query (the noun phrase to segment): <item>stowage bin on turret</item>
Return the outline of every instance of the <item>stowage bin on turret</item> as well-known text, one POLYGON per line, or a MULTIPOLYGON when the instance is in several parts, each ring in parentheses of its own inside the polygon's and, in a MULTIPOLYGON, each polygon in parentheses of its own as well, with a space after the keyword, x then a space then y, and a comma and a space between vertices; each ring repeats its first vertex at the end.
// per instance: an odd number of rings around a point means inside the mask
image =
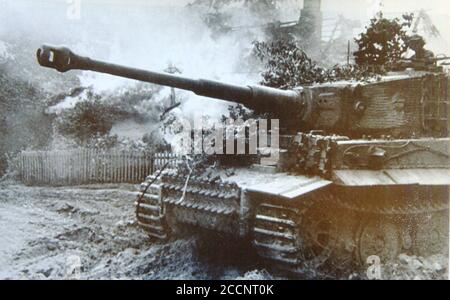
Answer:
POLYGON ((202 96, 236 102, 256 111, 273 114, 280 119, 280 127, 285 130, 280 141, 279 160, 270 166, 235 166, 233 172, 221 172, 219 166, 215 176, 185 174, 174 170, 154 173, 143 183, 136 205, 138 224, 153 238, 164 239, 176 233, 177 224, 190 225, 250 239, 258 254, 271 265, 303 274, 330 274, 330 270, 344 273, 365 265, 368 258, 378 257, 382 262, 393 260, 402 253, 424 256, 436 254, 448 255, 448 200, 450 180, 448 124, 448 108, 450 93, 449 77, 445 73, 410 70, 389 74, 378 80, 362 82, 339 82, 299 87, 292 90, 283 90, 258 86, 242 86, 148 71, 111 64, 76 55, 67 48, 44 46, 36 52, 40 65, 64 72, 74 69, 89 70, 191 91, 202 96))

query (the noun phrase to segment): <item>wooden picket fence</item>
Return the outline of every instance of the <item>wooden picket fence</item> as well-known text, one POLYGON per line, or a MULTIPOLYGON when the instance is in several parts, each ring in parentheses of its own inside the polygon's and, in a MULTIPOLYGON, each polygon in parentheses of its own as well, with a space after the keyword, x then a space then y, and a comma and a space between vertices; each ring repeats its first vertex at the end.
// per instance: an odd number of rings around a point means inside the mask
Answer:
POLYGON ((76 150, 54 151, 25 151, 20 154, 19 165, 19 169, 20 176, 23 182, 28 185, 49 185, 53 186, 74 185, 101 183, 140 183, 150 174, 169 161, 171 166, 176 166, 177 156, 171 153, 158 153, 154 154, 143 152, 111 151, 106 151, 86 149, 80 149, 76 150))

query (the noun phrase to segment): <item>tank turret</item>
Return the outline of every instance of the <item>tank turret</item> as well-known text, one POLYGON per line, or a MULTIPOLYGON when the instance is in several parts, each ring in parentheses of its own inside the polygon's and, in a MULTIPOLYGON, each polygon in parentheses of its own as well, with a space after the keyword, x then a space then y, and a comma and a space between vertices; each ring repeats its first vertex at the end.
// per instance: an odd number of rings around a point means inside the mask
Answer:
POLYGON ((284 90, 255 85, 235 85, 222 82, 202 79, 194 79, 166 73, 161 73, 113 64, 77 55, 67 48, 43 45, 37 52, 38 62, 43 66, 56 69, 61 72, 72 70, 88 70, 176 88, 191 91, 197 95, 239 103, 260 113, 269 113, 280 120, 281 127, 286 133, 307 132, 313 130, 359 138, 365 135, 376 136, 389 135, 396 137, 437 136, 447 136, 447 111, 442 109, 448 90, 448 77, 442 73, 422 72, 402 72, 376 80, 361 82, 354 81, 330 83, 299 87, 292 90, 284 90))

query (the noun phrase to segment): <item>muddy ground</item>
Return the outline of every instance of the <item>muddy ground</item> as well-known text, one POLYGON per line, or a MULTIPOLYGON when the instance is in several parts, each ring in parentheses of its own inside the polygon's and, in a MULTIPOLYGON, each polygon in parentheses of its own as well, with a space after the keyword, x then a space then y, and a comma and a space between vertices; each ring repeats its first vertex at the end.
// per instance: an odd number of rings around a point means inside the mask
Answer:
MULTIPOLYGON (((13 182, 2 182, 0 186, 0 279, 289 279, 291 275, 269 272, 246 244, 203 233, 162 243, 153 242, 136 226, 133 205, 138 187, 133 185, 112 185, 72 187, 29 187, 13 182)), ((383 268, 383 277, 398 279, 447 279, 447 259, 443 257, 420 258, 401 256, 397 262, 383 268)), ((365 272, 349 277, 356 279, 366 279, 365 272)))

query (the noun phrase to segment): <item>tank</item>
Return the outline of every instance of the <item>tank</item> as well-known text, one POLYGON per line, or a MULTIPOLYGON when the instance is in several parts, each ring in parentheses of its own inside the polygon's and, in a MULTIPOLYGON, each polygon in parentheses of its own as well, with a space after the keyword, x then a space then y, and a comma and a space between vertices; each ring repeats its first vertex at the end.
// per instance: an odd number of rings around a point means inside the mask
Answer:
MULTIPOLYGON (((448 204, 450 177, 449 162, 448 111, 450 88, 448 75, 443 72, 435 72, 410 70, 389 74, 377 80, 361 82, 338 82, 299 87, 292 90, 282 90, 259 86, 242 86, 148 71, 116 65, 76 55, 67 48, 43 46, 36 52, 40 65, 64 72, 75 69, 94 71, 191 91, 202 96, 236 102, 258 112, 268 112, 279 119, 279 140, 278 159, 271 161, 263 149, 256 154, 248 154, 231 168, 224 159, 214 157, 218 162, 213 173, 206 170, 195 172, 163 166, 143 182, 136 204, 136 217, 139 225, 150 237, 163 240, 176 235, 180 228, 194 227, 237 237, 252 244, 257 254, 269 265, 299 274, 317 276, 345 273, 367 267, 367 263, 378 257, 382 263, 394 260, 402 253, 426 257, 435 254, 448 255, 448 204)), ((276 126, 269 134, 277 131, 276 126)))

